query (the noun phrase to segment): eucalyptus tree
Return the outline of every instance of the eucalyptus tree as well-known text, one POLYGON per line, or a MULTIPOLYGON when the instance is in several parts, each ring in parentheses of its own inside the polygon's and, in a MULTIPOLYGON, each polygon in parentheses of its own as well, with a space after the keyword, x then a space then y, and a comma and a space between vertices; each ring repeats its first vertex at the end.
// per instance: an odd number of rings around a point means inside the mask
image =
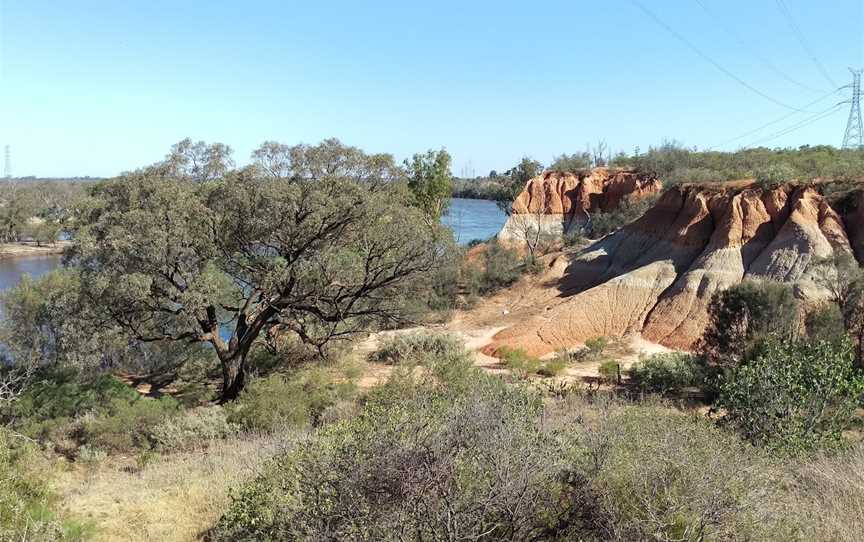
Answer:
POLYGON ((454 182, 450 169, 451 165, 451 158, 448 152, 443 149, 439 151, 430 150, 423 154, 414 154, 411 160, 405 160, 404 165, 408 179, 408 185, 414 196, 415 205, 424 210, 430 219, 437 221, 446 211, 453 192, 454 182))
MULTIPOLYGON (((290 333, 322 352, 331 340, 347 337, 377 325, 393 325, 412 320, 417 299, 425 295, 453 237, 438 224, 429 224, 420 210, 410 207, 411 196, 403 183, 392 183, 383 175, 374 175, 381 158, 368 157, 362 181, 356 178, 357 168, 316 168, 314 177, 262 175, 257 167, 233 172, 211 182, 193 183, 165 175, 162 169, 145 169, 102 184, 93 190, 93 204, 81 218, 67 261, 80 270, 83 295, 106 316, 99 325, 119 327, 139 341, 182 341, 211 344, 222 367, 222 401, 235 398, 244 386, 248 355, 254 342, 290 333)), ((338 144, 300 149, 287 167, 311 172, 307 164, 343 164, 358 157, 353 149, 338 144)))

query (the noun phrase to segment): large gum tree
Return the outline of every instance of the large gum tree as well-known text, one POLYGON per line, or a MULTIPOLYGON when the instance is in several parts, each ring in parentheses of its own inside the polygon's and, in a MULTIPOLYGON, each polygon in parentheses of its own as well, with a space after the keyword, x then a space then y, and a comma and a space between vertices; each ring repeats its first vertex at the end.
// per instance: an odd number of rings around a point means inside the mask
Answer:
POLYGON ((333 339, 345 337, 378 325, 405 323, 443 258, 449 235, 436 224, 429 224, 420 210, 410 205, 411 197, 388 156, 369 156, 332 140, 315 147, 279 147, 269 142, 266 156, 282 152, 279 170, 252 167, 203 181, 176 176, 171 167, 151 167, 102 184, 93 191, 92 204, 82 215, 67 260, 80 270, 83 295, 105 317, 93 325, 119 327, 139 341, 171 341, 206 342, 213 346, 223 371, 222 401, 233 400, 244 387, 248 353, 257 339, 288 333, 321 350, 333 339))

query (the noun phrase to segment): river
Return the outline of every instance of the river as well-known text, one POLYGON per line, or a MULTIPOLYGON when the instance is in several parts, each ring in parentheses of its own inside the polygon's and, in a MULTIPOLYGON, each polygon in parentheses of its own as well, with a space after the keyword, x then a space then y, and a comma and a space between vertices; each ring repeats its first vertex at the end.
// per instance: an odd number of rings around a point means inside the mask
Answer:
MULTIPOLYGON (((493 201, 473 199, 453 198, 449 211, 442 219, 443 224, 453 229, 456 240, 461 244, 466 244, 475 239, 485 240, 496 234, 506 221, 506 216, 493 201)), ((0 290, 4 290, 16 285, 24 274, 28 274, 33 277, 37 277, 59 266, 61 261, 61 255, 41 255, 39 256, 21 256, 0 259, 0 290)))

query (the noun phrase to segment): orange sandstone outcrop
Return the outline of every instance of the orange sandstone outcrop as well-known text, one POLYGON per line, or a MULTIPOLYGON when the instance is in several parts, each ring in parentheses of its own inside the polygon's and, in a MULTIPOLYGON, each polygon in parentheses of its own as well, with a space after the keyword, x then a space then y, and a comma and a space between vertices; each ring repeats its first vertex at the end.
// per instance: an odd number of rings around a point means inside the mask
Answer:
POLYGON ((688 186, 671 189, 640 219, 594 243, 573 258, 559 286, 561 294, 556 305, 517 326, 498 333, 487 351, 493 351, 500 345, 525 348, 531 355, 543 355, 562 348, 570 348, 596 336, 618 336, 640 332, 646 339, 674 348, 689 349, 701 336, 708 322, 707 308, 713 294, 745 279, 782 281, 793 285, 796 296, 808 302, 826 298, 827 293, 815 279, 817 273, 833 272, 820 262, 838 252, 859 252, 864 242, 864 195, 844 220, 815 188, 789 185, 766 191, 759 188, 708 188, 688 186))
POLYGON ((630 170, 600 167, 580 172, 559 172, 547 171, 529 181, 513 203, 511 215, 499 234, 497 239, 507 242, 519 242, 524 240, 527 231, 533 227, 538 227, 545 233, 552 235, 562 235, 568 232, 575 226, 585 224, 592 212, 612 210, 618 206, 625 197, 639 198, 658 193, 662 187, 660 182, 655 178, 638 174, 630 170))

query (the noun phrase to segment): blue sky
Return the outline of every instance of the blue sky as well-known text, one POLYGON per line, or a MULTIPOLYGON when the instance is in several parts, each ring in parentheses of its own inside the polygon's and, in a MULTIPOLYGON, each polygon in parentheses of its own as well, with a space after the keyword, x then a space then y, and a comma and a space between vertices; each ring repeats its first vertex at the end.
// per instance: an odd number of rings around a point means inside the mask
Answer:
MULTIPOLYGON (((444 147, 452 153, 457 175, 469 162, 477 174, 506 169, 526 154, 547 164, 557 153, 578 151, 602 138, 613 149, 631 150, 671 139, 702 148, 719 144, 791 112, 749 90, 670 34, 629 0, 588 1, 356 2, 0 0, 0 144, 11 144, 13 175, 82 175, 106 176, 159 160, 173 143, 185 137, 229 143, 241 164, 262 140, 313 143, 330 136, 372 152, 391 152, 400 160, 415 152, 444 147)), ((695 0, 641 0, 649 10, 731 74, 774 100, 797 108, 826 95, 833 88, 811 60, 775 0, 702 0, 708 12, 695 0), (760 57, 768 60, 782 75, 765 67, 760 57)), ((839 86, 850 81, 847 66, 864 63, 864 0, 784 0, 810 51, 839 86)), ((844 109, 764 145, 840 144, 848 110, 844 109)), ((811 115, 798 113, 766 130, 720 148, 731 149, 767 137, 811 115)), ((843 98, 832 95, 806 110, 817 114, 843 98)))

